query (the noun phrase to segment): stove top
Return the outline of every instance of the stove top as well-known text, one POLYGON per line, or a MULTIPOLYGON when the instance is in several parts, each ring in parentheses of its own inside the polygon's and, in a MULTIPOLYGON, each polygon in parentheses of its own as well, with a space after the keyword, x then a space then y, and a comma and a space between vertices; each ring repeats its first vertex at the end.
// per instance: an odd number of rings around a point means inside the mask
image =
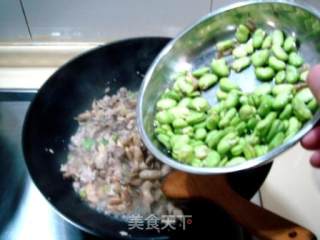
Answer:
MULTIPOLYGON (((61 216, 55 210, 46 200, 34 185, 28 174, 23 158, 21 142, 21 134, 24 117, 30 103, 36 92, 23 92, 19 91, 3 92, 0 91, 0 213, 0 240, 21 240, 19 239, 45 240, 77 240, 79 239, 84 240, 88 239, 95 240, 99 239, 76 228, 61 216)), ((239 231, 240 239, 252 239, 239 226, 239 231)))
POLYGON ((22 93, 14 92, 6 93, 2 92, 0 95, 0 191, 0 240, 18 240, 22 239, 43 240, 57 240, 98 239, 81 231, 74 227, 61 217, 45 199, 34 185, 28 174, 23 158, 21 144, 21 133, 24 117, 34 93, 26 92, 22 93))

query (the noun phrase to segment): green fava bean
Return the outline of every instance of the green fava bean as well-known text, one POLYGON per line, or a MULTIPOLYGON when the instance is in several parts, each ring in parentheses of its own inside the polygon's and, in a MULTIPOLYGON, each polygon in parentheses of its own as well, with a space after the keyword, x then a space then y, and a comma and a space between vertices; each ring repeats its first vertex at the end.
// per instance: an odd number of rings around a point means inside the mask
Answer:
POLYGON ((266 49, 264 50, 259 50, 254 53, 251 57, 252 64, 256 67, 260 67, 266 64, 268 60, 270 53, 270 51, 266 49))
POLYGON ((278 120, 280 119, 275 119, 271 126, 269 131, 266 137, 266 140, 269 144, 276 135, 278 133, 284 130, 284 127, 282 121, 278 120))
POLYGON ((253 146, 247 143, 244 146, 243 151, 244 155, 247 160, 252 159, 256 157, 256 152, 253 146))
POLYGON ((157 113, 155 117, 158 122, 162 124, 169 124, 173 121, 174 117, 169 111, 161 111, 157 113))
POLYGON ((266 32, 265 31, 261 29, 257 29, 254 33, 252 39, 253 41, 253 45, 255 49, 260 48, 262 46, 264 39, 266 35, 266 32))
POLYGON ((204 145, 203 141, 194 139, 192 139, 189 141, 189 145, 193 147, 194 148, 198 146, 204 145))
POLYGON ((255 129, 259 136, 264 136, 268 131, 272 124, 272 123, 275 119, 277 115, 275 112, 270 112, 264 119, 259 122, 258 123, 255 129))
POLYGON ((271 48, 272 44, 272 38, 269 34, 264 40, 262 44, 262 49, 267 49, 271 48))
POLYGON ((220 120, 219 114, 214 112, 210 113, 209 113, 208 117, 207 115, 206 124, 206 128, 210 130, 212 130, 216 128, 217 128, 219 120, 220 120))
POLYGON ((188 126, 188 124, 184 119, 180 118, 177 118, 173 120, 172 125, 174 128, 183 128, 188 126))
POLYGON ((190 137, 187 135, 175 135, 171 137, 170 142, 170 144, 173 148, 175 145, 179 145, 188 144, 190 140, 190 137))
POLYGON ((268 95, 263 95, 265 96, 262 96, 260 105, 257 111, 260 116, 263 117, 267 116, 271 111, 273 107, 274 98, 272 96, 268 95))
POLYGON ((225 51, 229 49, 233 48, 234 44, 234 41, 231 39, 227 39, 229 40, 225 40, 217 43, 216 46, 217 50, 220 51, 225 51))
POLYGON ((191 112, 186 118, 187 123, 192 125, 195 124, 199 123, 205 120, 206 118, 206 114, 201 112, 191 112))
POLYGON ((275 74, 275 72, 272 68, 268 67, 259 67, 255 69, 255 73, 257 78, 262 81, 271 81, 273 78, 275 74))
POLYGON ((174 158, 179 161, 186 163, 191 163, 191 162, 194 157, 194 151, 193 147, 187 144, 178 144, 180 145, 176 145, 173 147, 172 154, 173 158, 174 158))
POLYGON ((239 95, 235 92, 230 92, 224 102, 224 107, 228 109, 232 108, 237 106, 239 102, 239 95))
POLYGON ((286 133, 286 137, 285 141, 286 141, 293 137, 300 129, 302 125, 300 121, 295 117, 291 117, 289 120, 288 127, 286 133))
POLYGON ((282 119, 283 126, 285 131, 287 131, 289 126, 289 120, 287 119, 283 120, 282 119))
MULTIPOLYGON (((193 127, 189 126, 185 127, 181 129, 181 134, 190 136, 191 138, 193 136, 194 132, 194 131, 193 127)), ((175 129, 176 130, 179 128, 175 129)))
POLYGON ((204 165, 202 160, 195 158, 191 161, 191 166, 198 167, 203 167, 204 165))
POLYGON ((248 57, 243 57, 238 59, 237 59, 233 62, 232 67, 235 72, 239 72, 246 68, 250 65, 251 61, 252 60, 248 57))
POLYGON ((281 110, 282 109, 288 104, 291 99, 291 95, 287 93, 282 93, 284 94, 278 94, 275 98, 273 102, 273 106, 272 104, 273 109, 277 110, 281 110))
POLYGON ((206 145, 199 145, 194 147, 194 151, 195 157, 199 159, 203 159, 207 157, 210 150, 209 149, 206 145))
POLYGON ((261 97, 263 96, 255 94, 251 94, 249 95, 248 96, 248 104, 253 106, 257 107, 259 106, 261 102, 261 97))
POLYGON ((218 167, 224 167, 227 163, 229 160, 227 156, 223 156, 225 157, 219 162, 218 167))
POLYGON ((285 134, 282 132, 278 132, 269 144, 269 150, 271 150, 279 146, 284 142, 285 138, 285 134))
POLYGON ((239 139, 239 138, 236 133, 230 132, 232 133, 229 133, 221 139, 217 146, 217 151, 220 155, 224 155, 225 154, 234 146, 238 143, 239 139))
POLYGON ((227 99, 228 95, 228 93, 223 91, 219 88, 218 90, 217 88, 216 95, 216 96, 219 101, 223 101, 223 100, 227 99))
POLYGON ((206 138, 207 132, 205 128, 200 128, 195 131, 195 136, 194 134, 195 139, 200 140, 202 140, 206 138))
POLYGON ((162 94, 161 98, 170 98, 176 101, 178 101, 182 98, 182 94, 179 92, 172 90, 167 89, 163 95, 162 94))
POLYGON ((212 149, 214 149, 217 145, 223 136, 226 134, 225 131, 221 130, 214 130, 210 132, 209 132, 206 138, 205 143, 212 149))
POLYGON ((193 99, 192 100, 190 103, 190 108, 191 108, 197 111, 203 112, 209 109, 209 104, 207 100, 205 98, 201 97, 197 97, 193 99))
POLYGON ((209 114, 216 113, 220 113, 223 109, 223 108, 222 104, 217 104, 213 106, 212 106, 208 112, 209 114))
POLYGON ((293 93, 294 87, 293 85, 289 84, 281 84, 274 86, 272 90, 272 94, 275 95, 286 93, 293 93))
POLYGON ((248 54, 252 54, 254 51, 253 42, 251 38, 245 45, 245 49, 247 53, 248 54))
POLYGON ((288 52, 295 51, 296 49, 296 42, 295 38, 294 38, 290 36, 288 37, 287 37, 284 43, 284 47, 283 45, 285 51, 288 52))
POLYGON ((241 24, 240 24, 237 29, 235 34, 237 41, 241 43, 245 43, 248 39, 250 34, 250 30, 245 25, 241 24))
POLYGON ((174 87, 174 89, 179 90, 183 93, 189 95, 194 91, 194 88, 192 84, 190 83, 189 83, 183 79, 178 79, 175 84, 174 87))
POLYGON ((215 84, 218 80, 218 78, 215 74, 207 73, 202 76, 201 77, 198 82, 198 85, 201 90, 205 90, 209 88, 215 84))
POLYGON ((170 125, 168 124, 163 124, 159 126, 162 130, 169 132, 172 132, 172 129, 170 125))
POLYGON ((294 65, 292 66, 298 67, 302 66, 304 62, 303 58, 297 53, 295 52, 291 52, 289 55, 289 61, 288 59, 289 64, 294 65))
POLYGON ((293 112, 293 108, 291 104, 287 104, 289 105, 286 105, 282 112, 280 113, 279 118, 280 120, 289 119, 291 116, 293 112))
POLYGON ((273 68, 273 69, 277 71, 283 70, 287 67, 286 66, 285 62, 282 61, 273 56, 271 56, 268 61, 269 66, 273 68))
POLYGON ((252 117, 254 118, 250 118, 247 123, 247 129, 251 131, 254 130, 260 119, 257 117, 252 117))
POLYGON ((221 90, 226 91, 224 92, 229 92, 234 89, 238 89, 238 86, 227 78, 221 78, 219 83, 220 85, 221 90))
POLYGON ((288 65, 286 69, 286 81, 291 84, 293 84, 299 81, 299 72, 297 68, 291 65, 288 65))
POLYGON ((257 157, 262 156, 268 153, 269 149, 267 145, 258 145, 254 147, 255 149, 255 150, 257 157))
POLYGON ((203 121, 194 125, 193 126, 194 129, 196 130, 200 128, 206 128, 206 121, 203 121))
POLYGON ((244 121, 248 120, 254 115, 256 111, 255 107, 248 105, 244 105, 240 108, 239 113, 239 115, 240 119, 244 121))
POLYGON ((310 110, 311 111, 314 113, 317 109, 318 108, 318 104, 315 98, 311 100, 307 105, 307 106, 310 110))
POLYGON ((254 133, 246 136, 245 137, 245 142, 248 144, 252 145, 256 145, 260 143, 260 138, 256 135, 254 133))
POLYGON ((288 60, 288 54, 280 47, 282 46, 277 45, 273 45, 272 48, 272 52, 279 60, 286 61, 288 60))
POLYGON ((239 145, 234 146, 231 150, 231 154, 236 157, 236 156, 240 156, 243 152, 243 146, 239 145))
POLYGON ((170 137, 164 134, 158 134, 157 137, 158 141, 165 146, 165 148, 169 150, 170 149, 171 149, 170 141, 170 137))
POLYGON ((187 94, 187 96, 193 98, 193 97, 197 97, 201 95, 200 91, 194 91, 189 94, 187 94))
POLYGON ((245 122, 242 122, 238 123, 238 124, 235 128, 239 135, 241 135, 245 133, 246 132, 246 128, 247 126, 245 122))
POLYGON ((174 107, 168 110, 174 117, 175 118, 181 118, 186 119, 191 113, 191 112, 187 107, 181 106, 177 106, 175 107, 174 107))
POLYGON ((246 159, 242 157, 234 157, 236 158, 232 158, 229 162, 227 162, 225 166, 228 167, 229 167, 242 164, 242 163, 246 162, 246 159))
POLYGON ((299 98, 295 97, 292 102, 293 111, 296 116, 300 121, 304 122, 310 120, 312 117, 313 116, 312 113, 305 103, 301 100, 299 98))
POLYGON ((177 105, 177 102, 173 99, 167 98, 163 98, 165 99, 160 99, 157 103, 156 105, 159 110, 165 110, 173 107, 177 105))
POLYGON ((203 161, 203 165, 207 167, 214 167, 218 166, 221 158, 218 152, 211 150, 208 154, 206 158, 203 161))
POLYGON ((246 45, 245 44, 241 44, 232 51, 232 55, 236 58, 239 58, 246 57, 248 54, 246 47, 246 45))
POLYGON ((281 84, 285 82, 286 77, 286 73, 283 69, 283 71, 280 71, 276 74, 275 79, 275 83, 277 84, 281 84))
POLYGON ((232 119, 230 122, 230 126, 235 127, 241 122, 241 120, 238 114, 236 114, 232 119))
POLYGON ((239 101, 241 105, 245 105, 249 104, 249 100, 247 95, 242 95, 241 97, 240 95, 239 101))
POLYGON ((313 99, 314 99, 314 97, 310 89, 306 87, 306 88, 303 89, 298 92, 295 97, 301 100, 305 103, 307 103, 313 99))
POLYGON ((226 61, 225 59, 214 59, 211 64, 212 71, 216 74, 221 77, 225 77, 229 76, 230 70, 229 72, 229 67, 227 66, 226 61))
POLYGON ((279 46, 283 46, 282 45, 284 42, 284 35, 282 31, 277 29, 278 30, 275 30, 272 34, 272 41, 273 45, 279 46))
POLYGON ((178 104, 178 106, 183 107, 189 107, 191 104, 192 99, 188 97, 184 97, 186 98, 182 98, 178 104))
POLYGON ((228 126, 233 117, 237 114, 237 110, 235 108, 231 108, 231 110, 230 108, 222 118, 219 123, 219 127, 222 128, 224 128, 228 126))
POLYGON ((197 69, 192 72, 192 76, 196 77, 197 78, 203 77, 202 76, 210 71, 210 68, 208 67, 201 67, 197 69))
POLYGON ((272 89, 272 88, 271 84, 267 83, 262 83, 264 84, 261 84, 255 89, 254 94, 262 96, 262 95, 266 95, 271 93, 272 89))

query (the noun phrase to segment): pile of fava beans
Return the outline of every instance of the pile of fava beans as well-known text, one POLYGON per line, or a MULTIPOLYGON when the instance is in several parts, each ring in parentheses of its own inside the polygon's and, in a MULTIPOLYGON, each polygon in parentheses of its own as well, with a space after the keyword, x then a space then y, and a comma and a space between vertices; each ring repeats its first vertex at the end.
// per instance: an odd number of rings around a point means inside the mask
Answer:
POLYGON ((305 82, 309 69, 298 52, 297 39, 291 36, 286 36, 282 30, 275 30, 269 33, 262 29, 248 26, 242 24, 237 27, 234 38, 219 42, 215 45, 218 55, 212 62, 191 71, 181 71, 176 73, 174 77, 172 87, 165 90, 156 104, 156 114, 154 120, 154 129, 155 137, 173 159, 188 165, 199 167, 217 167, 234 166, 263 155, 294 137, 307 121, 311 120, 318 107, 316 100, 305 82), (241 74, 240 72, 250 66, 254 66, 255 78, 262 82, 254 91, 247 93, 243 92, 236 82, 232 81, 228 78, 231 71, 241 74), (202 92, 212 87, 219 83, 216 95, 219 102, 211 107, 206 98, 200 96, 202 92), (232 60, 227 62, 227 58, 232 60))

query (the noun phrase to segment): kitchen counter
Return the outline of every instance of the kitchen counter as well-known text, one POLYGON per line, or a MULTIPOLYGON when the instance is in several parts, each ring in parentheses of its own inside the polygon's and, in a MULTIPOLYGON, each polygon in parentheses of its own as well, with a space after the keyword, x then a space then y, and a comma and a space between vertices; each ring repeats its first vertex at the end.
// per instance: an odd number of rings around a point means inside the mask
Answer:
POLYGON ((262 203, 264 207, 275 212, 308 228, 314 232, 319 239, 320 237, 320 170, 313 168, 309 163, 309 158, 312 153, 303 149, 298 143, 296 146, 275 159, 273 166, 264 184, 261 189, 261 193, 262 203))

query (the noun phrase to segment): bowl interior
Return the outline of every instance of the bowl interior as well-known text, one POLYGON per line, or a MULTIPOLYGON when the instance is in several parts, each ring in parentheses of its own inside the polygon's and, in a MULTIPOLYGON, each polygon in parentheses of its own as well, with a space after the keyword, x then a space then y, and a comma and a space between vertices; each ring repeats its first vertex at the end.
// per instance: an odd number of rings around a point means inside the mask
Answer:
MULTIPOLYGON (((308 64, 313 65, 320 62, 320 21, 319 17, 313 9, 308 7, 282 1, 253 1, 249 2, 236 4, 208 15, 192 26, 167 45, 165 49, 160 53, 147 74, 141 88, 138 113, 142 135, 145 142, 154 155, 172 167, 189 172, 202 174, 213 173, 223 173, 237 171, 257 166, 272 160, 276 156, 292 145, 308 131, 320 117, 318 112, 314 119, 305 125, 295 138, 288 142, 287 144, 273 150, 264 156, 237 166, 221 168, 201 168, 188 166, 177 162, 171 159, 167 152, 159 144, 155 139, 153 130, 154 130, 153 124, 155 112, 155 105, 161 94, 168 86, 172 85, 173 81, 172 77, 177 71, 187 69, 196 69, 197 67, 210 64, 216 53, 214 47, 216 42, 234 37, 235 30, 238 25, 249 21, 266 30, 279 29, 283 30, 287 35, 296 36, 299 43, 299 52, 308 64)), ((254 73, 252 66, 239 74, 232 72, 229 78, 234 81, 246 92, 252 91, 261 82, 256 79, 254 73)), ((215 86, 202 94, 213 106, 217 101, 215 94, 218 85, 215 86)))

